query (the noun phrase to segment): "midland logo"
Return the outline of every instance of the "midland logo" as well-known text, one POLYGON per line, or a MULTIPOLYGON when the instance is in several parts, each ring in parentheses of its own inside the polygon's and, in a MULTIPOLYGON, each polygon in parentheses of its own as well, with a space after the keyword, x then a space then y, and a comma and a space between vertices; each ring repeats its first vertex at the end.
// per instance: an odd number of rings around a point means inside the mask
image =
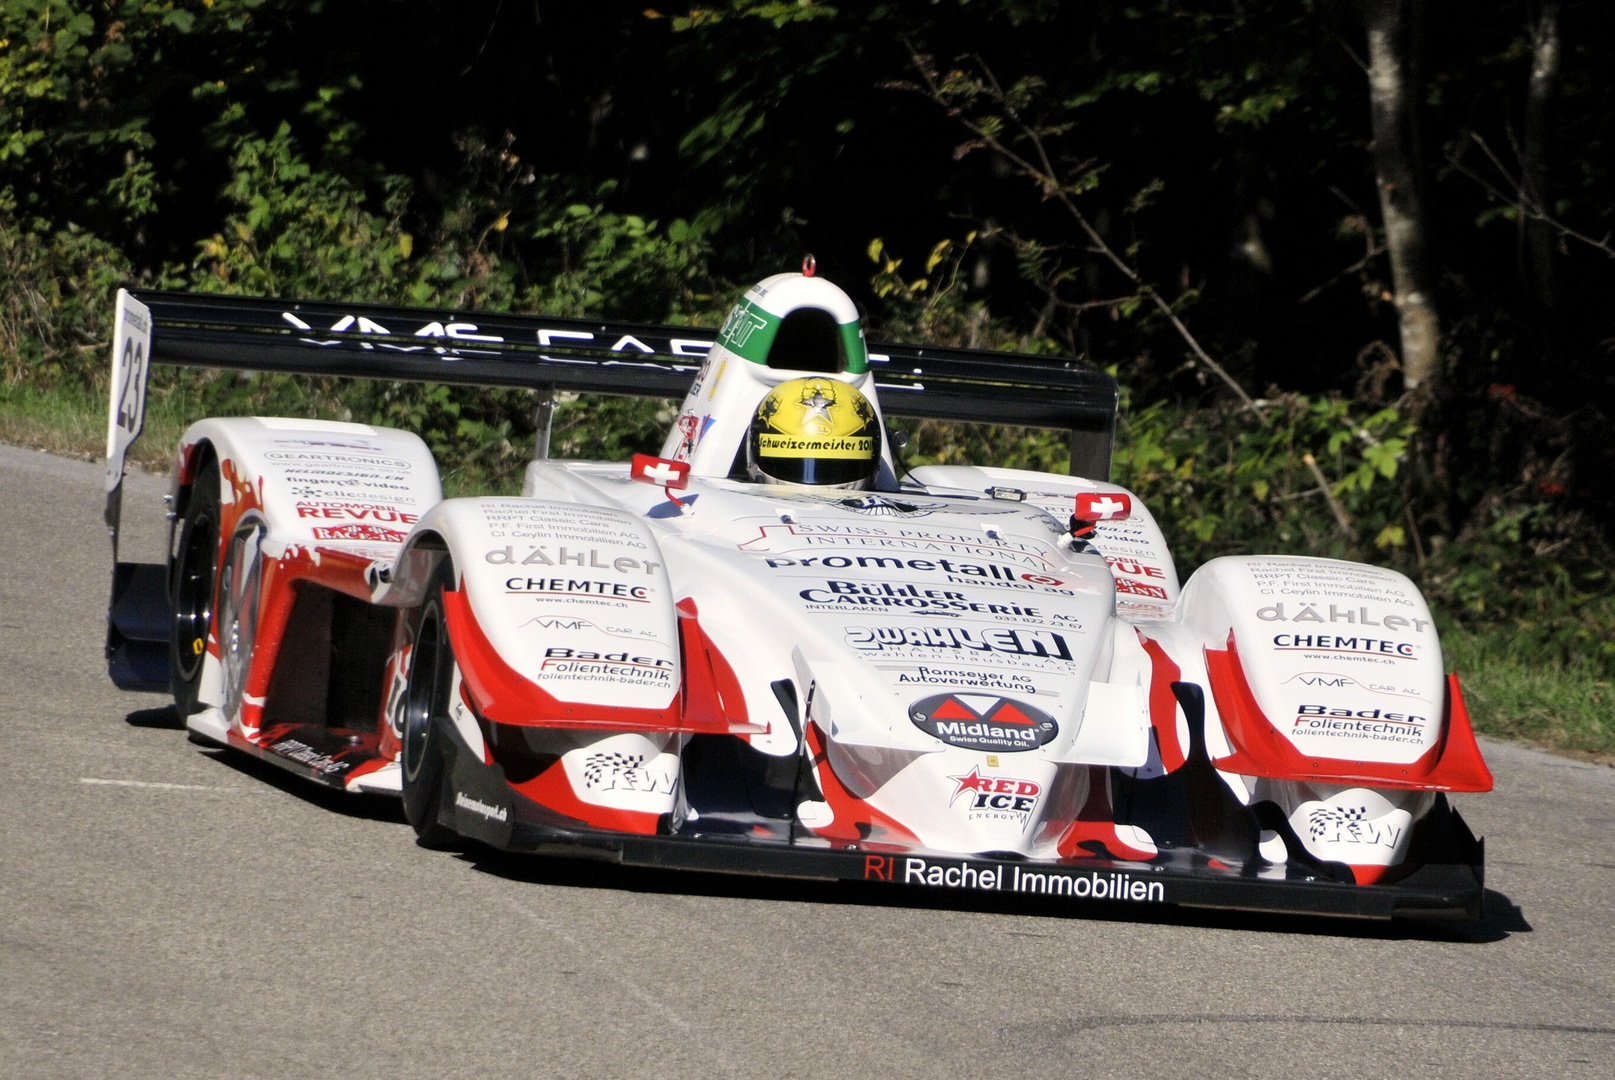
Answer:
POLYGON ((969 796, 967 817, 971 820, 1008 820, 1023 824, 1029 819, 1042 788, 1037 782, 1005 777, 982 776, 974 765, 967 775, 948 777, 957 784, 949 805, 956 805, 962 796, 969 796))
MULTIPOLYGON (((1026 704, 996 696, 965 694, 944 694, 925 698, 909 707, 910 717, 915 726, 950 746, 987 752, 1014 752, 1031 750, 1050 741, 1058 732, 1057 724, 1048 714, 1026 704)), ((983 783, 997 783, 993 778, 977 778, 983 783)), ((988 795, 1010 795, 995 789, 988 795)), ((966 789, 962 787, 955 792, 955 799, 966 789)), ((1036 790, 1027 794, 1035 798, 1036 790)))

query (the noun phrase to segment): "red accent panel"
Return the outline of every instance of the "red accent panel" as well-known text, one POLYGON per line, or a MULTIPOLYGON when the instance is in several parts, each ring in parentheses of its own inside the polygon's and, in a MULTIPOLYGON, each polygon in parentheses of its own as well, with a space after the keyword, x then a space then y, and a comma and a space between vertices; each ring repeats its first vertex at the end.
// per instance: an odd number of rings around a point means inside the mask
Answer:
POLYGON ((1147 637, 1140 631, 1135 631, 1152 662, 1152 672, 1149 693, 1149 711, 1158 749, 1164 770, 1169 773, 1181 767, 1186 761, 1186 752, 1179 742, 1177 722, 1178 701, 1170 686, 1181 679, 1181 669, 1165 652, 1159 643, 1147 637))
POLYGON ((1109 790, 1108 770, 1104 767, 1088 766, 1090 784, 1088 796, 1078 816, 1061 836, 1057 845, 1058 854, 1066 858, 1097 857, 1093 851, 1083 847, 1084 843, 1099 842, 1113 858, 1141 861, 1150 861, 1156 854, 1132 846, 1120 838, 1115 825, 1109 790))
POLYGON ((768 724, 750 724, 741 685, 733 669, 701 627, 695 600, 687 597, 676 604, 684 668, 684 720, 690 731, 744 734, 765 734, 770 730, 768 724))
POLYGON ((681 610, 680 627, 684 646, 686 689, 682 703, 677 697, 666 709, 636 708, 562 701, 512 668, 485 637, 463 591, 443 591, 444 616, 466 693, 476 713, 492 722, 531 727, 590 728, 614 730, 724 734, 767 732, 768 727, 747 723, 743 697, 733 670, 706 638, 695 619, 693 603, 687 617, 681 610))
POLYGON ((1348 864, 1356 883, 1360 885, 1368 885, 1375 884, 1393 871, 1402 870, 1402 864, 1384 865, 1348 864))
POLYGON ((1446 730, 1440 767, 1444 774, 1449 770, 1455 785, 1446 790, 1483 792, 1493 790, 1494 784, 1493 777, 1484 761, 1475 738, 1459 682, 1458 674, 1455 670, 1448 678, 1446 730))
POLYGON ((1239 662, 1232 632, 1226 650, 1205 650, 1212 691, 1234 753, 1214 761, 1217 768, 1242 775, 1348 784, 1384 788, 1474 792, 1491 790, 1494 782, 1479 753, 1455 677, 1449 676, 1447 712, 1442 738, 1415 762, 1400 764, 1329 758, 1300 754, 1261 712, 1239 662))
POLYGON ((512 668, 493 647, 477 623, 464 592, 445 590, 442 595, 445 620, 463 683, 476 712, 494 722, 522 726, 584 728, 592 727, 628 731, 691 730, 680 724, 676 699, 667 709, 631 708, 562 702, 512 668))
POLYGON ((558 760, 534 779, 510 786, 544 807, 596 828, 641 835, 653 835, 657 832, 658 814, 601 806, 585 802, 577 797, 565 772, 563 764, 558 760))
POLYGON ((839 780, 830 765, 820 733, 813 724, 808 723, 806 738, 816 778, 833 815, 831 824, 813 831, 827 839, 877 848, 884 846, 900 849, 898 845, 919 845, 919 838, 902 824, 853 795, 839 780), (864 839, 863 832, 867 832, 869 839, 864 839), (866 826, 862 833, 858 825, 866 826))

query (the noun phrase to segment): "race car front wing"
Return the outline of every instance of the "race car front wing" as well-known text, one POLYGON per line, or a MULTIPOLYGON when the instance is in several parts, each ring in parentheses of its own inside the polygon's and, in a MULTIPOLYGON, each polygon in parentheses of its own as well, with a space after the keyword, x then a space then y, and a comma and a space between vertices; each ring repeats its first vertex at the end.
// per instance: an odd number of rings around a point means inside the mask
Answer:
POLYGON ((1054 862, 854 847, 835 848, 752 838, 666 835, 639 836, 566 830, 528 822, 516 822, 507 847, 514 851, 599 858, 629 866, 808 879, 867 882, 915 889, 1069 901, 1074 915, 1093 902, 1154 906, 1159 905, 1376 919, 1473 920, 1481 917, 1483 894, 1483 847, 1454 812, 1451 816, 1459 862, 1428 862, 1396 882, 1365 885, 1328 880, 1298 868, 1281 866, 1234 867, 1192 850, 1166 851, 1149 863, 1089 859, 1054 862))

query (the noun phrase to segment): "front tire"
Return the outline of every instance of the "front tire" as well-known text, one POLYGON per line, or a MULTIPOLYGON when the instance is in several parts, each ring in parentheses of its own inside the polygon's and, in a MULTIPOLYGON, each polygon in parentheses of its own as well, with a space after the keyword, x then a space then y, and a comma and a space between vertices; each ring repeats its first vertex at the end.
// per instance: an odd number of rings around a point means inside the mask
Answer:
POLYGON ((439 849, 454 847, 459 841, 458 833, 441 822, 446 767, 443 725, 447 723, 454 668, 454 659, 443 616, 442 591, 452 583, 452 571, 446 562, 434 576, 416 626, 404 705, 401 759, 403 809, 422 846, 439 849))
POLYGON ((182 722, 199 709, 198 696, 215 606, 221 533, 220 516, 220 479, 216 462, 208 456, 195 476, 183 516, 176 530, 169 577, 171 607, 170 662, 171 685, 177 711, 182 722))

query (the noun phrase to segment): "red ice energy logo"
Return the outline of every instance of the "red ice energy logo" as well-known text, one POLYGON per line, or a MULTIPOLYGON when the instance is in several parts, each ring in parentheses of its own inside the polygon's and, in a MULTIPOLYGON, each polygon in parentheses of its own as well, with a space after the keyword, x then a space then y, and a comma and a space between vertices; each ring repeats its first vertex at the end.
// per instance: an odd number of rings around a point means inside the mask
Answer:
POLYGON ((968 809, 970 818, 984 817, 1017 819, 1023 821, 1032 813, 1042 787, 1037 782, 1007 777, 983 776, 974 765, 968 775, 948 777, 957 784, 949 806, 959 803, 960 797, 969 796, 968 809))
POLYGON ((1030 750, 1051 740, 1059 731, 1054 719, 1042 711, 1018 701, 989 695, 965 694, 944 694, 926 698, 910 706, 910 718, 917 727, 951 746, 987 752, 1013 752, 1030 750))

